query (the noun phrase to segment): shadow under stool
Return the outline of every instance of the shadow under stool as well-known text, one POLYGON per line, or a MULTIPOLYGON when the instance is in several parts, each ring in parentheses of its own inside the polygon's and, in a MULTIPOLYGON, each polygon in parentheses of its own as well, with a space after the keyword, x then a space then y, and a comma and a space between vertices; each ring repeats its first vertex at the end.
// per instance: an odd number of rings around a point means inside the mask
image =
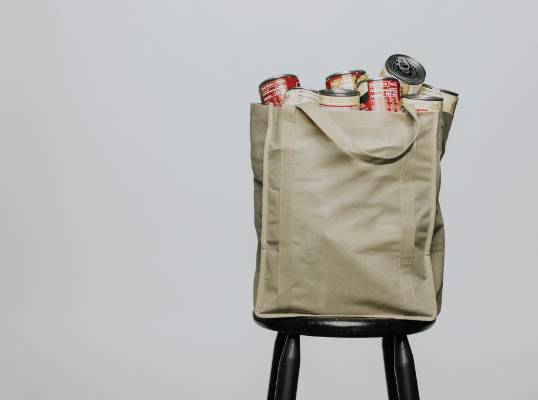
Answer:
POLYGON ((262 327, 278 332, 275 343, 268 392, 268 400, 295 400, 296 396, 300 362, 300 335, 324 337, 357 338, 364 338, 381 337, 383 352, 388 395, 389 400, 419 400, 419 394, 413 356, 407 337, 409 335, 423 331, 432 326, 435 321, 420 321, 410 320, 350 318, 289 317, 281 318, 261 318, 254 316, 255 321, 262 327))

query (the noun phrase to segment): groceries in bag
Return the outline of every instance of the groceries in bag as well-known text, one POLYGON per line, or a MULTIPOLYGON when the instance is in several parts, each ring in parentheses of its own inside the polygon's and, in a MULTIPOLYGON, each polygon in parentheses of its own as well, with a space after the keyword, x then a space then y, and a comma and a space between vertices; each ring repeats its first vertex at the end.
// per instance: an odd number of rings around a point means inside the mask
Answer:
POLYGON ((406 112, 406 105, 413 104, 418 112, 441 111, 454 115, 455 110, 458 100, 458 94, 449 90, 441 89, 425 83, 426 71, 422 64, 412 57, 401 54, 392 54, 386 61, 381 71, 380 78, 368 79, 367 71, 360 69, 351 70, 331 74, 325 78, 325 89, 317 90, 301 87, 298 76, 291 74, 284 74, 266 79, 259 86, 259 92, 262 104, 278 107, 283 106, 295 106, 305 103, 318 103, 322 108, 329 109, 392 112, 406 112))
POLYGON ((448 90, 442 89, 437 88, 427 84, 424 84, 421 89, 421 94, 426 95, 442 97, 443 101, 443 106, 442 110, 453 115, 454 115, 455 110, 458 100, 458 94, 454 92, 448 90))
POLYGON ((354 110, 359 110, 359 94, 356 90, 340 89, 323 89, 319 91, 319 103, 320 107, 330 109, 343 111, 354 110))
POLYGON ((443 98, 435 96, 419 95, 407 95, 402 97, 402 105, 406 106, 410 104, 413 104, 417 112, 442 111, 443 107, 443 98))
POLYGON ((379 111, 398 112, 400 109, 400 85, 398 80, 394 78, 377 78, 375 79, 370 79, 361 83, 359 86, 360 100, 360 109, 368 111, 379 111))
POLYGON ((387 59, 383 68, 380 73, 380 77, 392 77, 397 79, 400 83, 400 90, 401 96, 409 94, 419 94, 421 88, 426 76, 426 72, 423 66, 418 61, 411 57, 400 54, 393 54, 387 59))
POLYGON ((304 103, 308 103, 310 102, 315 103, 319 103, 319 94, 317 90, 300 87, 294 87, 287 90, 282 103, 284 105, 293 105, 295 106, 304 103))
POLYGON ((366 71, 358 69, 359 70, 353 70, 335 73, 325 78, 326 89, 340 89, 357 90, 358 84, 362 81, 367 80, 368 78, 366 71))
POLYGON ((299 86, 301 85, 297 76, 292 74, 284 74, 277 76, 268 78, 259 85, 259 91, 262 104, 270 104, 276 106, 280 106, 288 89, 299 86))

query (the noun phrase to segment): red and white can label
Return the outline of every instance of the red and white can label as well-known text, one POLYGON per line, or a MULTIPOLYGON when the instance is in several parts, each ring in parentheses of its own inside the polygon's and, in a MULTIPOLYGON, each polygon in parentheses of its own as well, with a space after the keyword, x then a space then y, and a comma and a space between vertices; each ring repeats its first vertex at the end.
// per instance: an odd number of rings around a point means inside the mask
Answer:
POLYGON ((398 80, 391 78, 371 80, 361 82, 358 89, 360 96, 360 109, 367 111, 377 111, 398 112, 400 108, 400 88, 398 80))
POLYGON ((353 71, 349 72, 346 72, 334 74, 326 78, 326 89, 336 89, 357 90, 357 87, 360 82, 368 79, 366 73, 362 71, 353 71))
POLYGON ((265 81, 260 85, 259 90, 262 104, 270 104, 276 106, 281 106, 285 95, 288 89, 299 86, 299 79, 294 75, 283 75, 285 76, 278 77, 265 81))
POLYGON ((319 103, 320 107, 324 108, 328 108, 338 110, 355 110, 359 109, 359 96, 341 96, 343 97, 335 96, 327 96, 320 94, 319 97, 319 103))
POLYGON ((316 91, 299 87, 294 88, 290 88, 286 93, 283 99, 282 105, 291 105, 295 106, 304 103, 310 102, 315 103, 319 103, 319 95, 316 91))

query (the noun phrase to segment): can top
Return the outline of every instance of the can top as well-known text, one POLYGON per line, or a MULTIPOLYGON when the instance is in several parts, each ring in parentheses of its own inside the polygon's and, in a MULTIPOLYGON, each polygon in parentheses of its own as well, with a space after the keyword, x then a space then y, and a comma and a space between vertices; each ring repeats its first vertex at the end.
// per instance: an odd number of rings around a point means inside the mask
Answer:
POLYGON ((318 91, 320 95, 338 97, 350 97, 357 96, 359 95, 358 91, 354 90, 344 89, 322 89, 318 91))
POLYGON ((454 96, 459 97, 458 93, 453 92, 448 90, 442 89, 432 86, 428 84, 425 84, 422 86, 432 90, 441 92, 449 94, 454 96))
POLYGON ((365 70, 357 69, 355 70, 348 70, 335 73, 332 74, 326 77, 325 80, 329 80, 338 76, 349 74, 359 73, 362 75, 366 74, 366 72, 365 70))
POLYGON ((288 77, 292 77, 298 79, 298 78, 296 75, 292 74, 280 74, 282 75, 278 75, 270 77, 264 80, 259 86, 260 87, 269 82, 273 80, 288 77))
POLYGON ((288 92, 294 90, 304 90, 316 93, 318 93, 318 90, 312 89, 313 88, 308 88, 300 86, 296 86, 298 87, 294 87, 290 88, 287 90, 288 92))
POLYGON ((392 54, 387 60, 385 64, 385 68, 390 75, 407 84, 415 85, 423 83, 426 76, 426 72, 423 66, 416 60, 406 55, 400 54, 392 54))
POLYGON ((371 78, 366 81, 362 81, 364 82, 371 81, 380 81, 384 80, 391 81, 399 82, 398 79, 397 79, 393 77, 373 77, 375 78, 371 78))
POLYGON ((405 98, 413 100, 434 101, 443 101, 443 99, 442 97, 426 95, 418 94, 413 94, 411 95, 404 95, 403 98, 405 98))

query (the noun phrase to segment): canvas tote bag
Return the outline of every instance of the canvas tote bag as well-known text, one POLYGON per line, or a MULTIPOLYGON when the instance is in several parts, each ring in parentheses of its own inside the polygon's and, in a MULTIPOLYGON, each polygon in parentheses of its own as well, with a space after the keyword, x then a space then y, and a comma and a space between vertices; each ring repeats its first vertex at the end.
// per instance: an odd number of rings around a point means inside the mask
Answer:
POLYGON ((337 111, 322 109, 316 104, 309 103, 296 106, 251 105, 251 156, 254 178, 255 223, 258 239, 257 263, 254 286, 254 312, 257 317, 316 316, 343 316, 433 320, 440 311, 444 253, 444 227, 438 201, 440 182, 440 163, 451 121, 450 114, 435 112, 416 113, 412 108, 405 113, 337 111))

